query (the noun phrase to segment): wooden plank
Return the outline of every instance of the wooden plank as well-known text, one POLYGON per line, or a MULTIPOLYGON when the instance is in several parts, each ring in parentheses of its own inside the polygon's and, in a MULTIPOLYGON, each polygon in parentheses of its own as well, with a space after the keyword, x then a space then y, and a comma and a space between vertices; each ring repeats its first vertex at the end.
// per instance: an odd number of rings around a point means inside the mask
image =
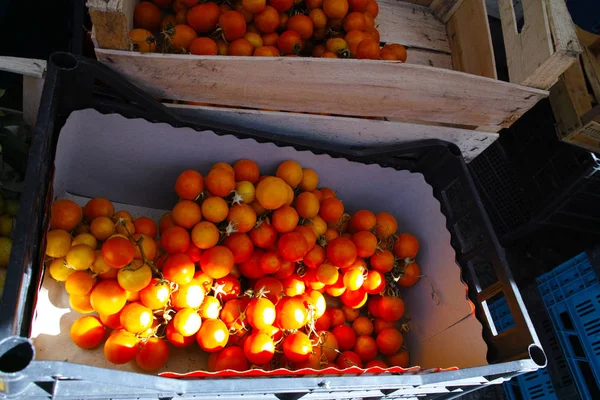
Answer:
POLYGON ((133 10, 138 1, 132 0, 88 0, 87 4, 94 29, 94 33, 93 37, 96 43, 96 47, 109 49, 130 50, 129 32, 133 27, 133 10))
POLYGON ((249 110, 229 108, 184 105, 176 104, 165 104, 184 117, 191 117, 212 123, 220 123, 226 121, 236 127, 252 127, 268 133, 305 139, 320 143, 329 144, 349 148, 368 148, 383 147, 423 139, 440 139, 454 143, 460 148, 466 161, 472 160, 493 142, 498 136, 493 134, 462 129, 356 118, 326 116, 280 112, 269 112, 257 110, 249 110))
POLYGON ((559 80, 551 89, 549 98, 556 121, 558 135, 563 140, 573 133, 580 129, 582 126, 581 120, 573 103, 566 83, 563 76, 559 80))
POLYGON ((591 99, 587 89, 584 73, 581 64, 578 62, 573 65, 563 74, 563 78, 573 105, 579 117, 583 115, 592 108, 591 99))
POLYGON ((44 83, 45 82, 44 78, 40 78, 27 75, 23 77, 23 119, 26 124, 32 127, 35 127, 43 89, 44 83))
POLYGON ((585 74, 592 90, 596 103, 600 103, 600 62, 592 52, 586 47, 584 47, 584 51, 581 55, 585 74))
POLYGON ((16 57, 0 56, 0 70, 38 78, 43 78, 45 74, 47 66, 47 62, 45 60, 22 58, 16 57))
POLYGON ((469 74, 417 65, 381 61, 290 58, 208 57, 185 55, 142 54, 124 51, 97 49, 96 54, 100 60, 154 97, 236 106, 341 115, 386 116, 453 124, 509 126, 541 99, 547 96, 547 92, 469 74))
POLYGON ((380 34, 382 42, 397 43, 407 46, 439 51, 450 53, 450 48, 446 31, 445 25, 434 17, 431 10, 427 7, 403 2, 396 0, 378 0, 380 10, 375 22, 380 34))
POLYGON ((449 21, 453 14, 462 4, 463 0, 433 0, 430 6, 435 16, 440 20, 445 23, 449 21))
POLYGON ((547 88, 553 85, 561 74, 576 61, 578 56, 581 52, 581 48, 577 40, 572 21, 563 0, 523 0, 524 25, 521 32, 517 33, 517 25, 512 0, 498 0, 507 58, 510 81, 540 88, 547 88))
POLYGON ((433 0, 400 0, 403 1, 403 2, 415 4, 428 7, 430 6, 433 0))
POLYGON ((452 62, 454 70, 487 77, 497 79, 496 67, 490 30, 486 9, 485 0, 464 0, 460 6, 455 11, 448 21, 447 26, 448 35, 452 54, 452 62))
POLYGON ((453 68, 451 55, 445 53, 423 50, 415 48, 407 48, 407 64, 412 64, 428 66, 452 70, 453 68))
POLYGON ((600 52, 600 36, 589 32, 582 29, 575 25, 576 34, 579 41, 582 46, 591 49, 592 53, 599 54, 600 52))

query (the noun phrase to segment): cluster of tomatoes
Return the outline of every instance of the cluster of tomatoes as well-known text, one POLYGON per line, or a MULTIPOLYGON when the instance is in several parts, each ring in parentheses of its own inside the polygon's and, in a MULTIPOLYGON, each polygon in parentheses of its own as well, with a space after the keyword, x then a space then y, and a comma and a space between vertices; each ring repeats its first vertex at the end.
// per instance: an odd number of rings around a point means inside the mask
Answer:
POLYGON ((52 205, 51 228, 47 235, 46 251, 48 272, 55 280, 64 281, 72 310, 85 314, 73 323, 70 333, 73 342, 81 348, 94 348, 104 341, 107 329, 112 330, 104 344, 104 357, 113 364, 122 364, 135 360, 142 369, 152 371, 162 368, 168 360, 169 346, 184 347, 196 344, 209 355, 208 369, 212 371, 286 368, 290 369, 336 367, 408 366, 408 353, 403 346, 404 303, 398 292, 400 288, 414 285, 422 275, 415 259, 420 244, 411 234, 397 234, 397 221, 390 213, 360 210, 351 215, 345 213, 344 205, 330 188, 317 189, 319 177, 314 170, 301 167, 296 161, 288 160, 279 165, 274 176, 261 175, 258 165, 250 160, 241 160, 233 164, 216 163, 205 176, 194 170, 186 170, 176 179, 175 190, 180 199, 170 212, 162 216, 158 224, 146 217, 134 218, 125 211, 116 212, 112 203, 104 198, 93 198, 82 208, 71 200, 58 200, 52 205))
POLYGON ((164 52, 190 53, 196 55, 273 56, 306 56, 330 58, 347 58, 395 60, 405 62, 407 57, 406 49, 401 44, 387 44, 380 49, 380 35, 373 21, 380 11, 376 0, 238 0, 232 4, 211 2, 199 4, 199 0, 154 0, 139 3, 134 10, 134 28, 129 34, 133 49, 142 53, 156 52, 158 47, 164 52))

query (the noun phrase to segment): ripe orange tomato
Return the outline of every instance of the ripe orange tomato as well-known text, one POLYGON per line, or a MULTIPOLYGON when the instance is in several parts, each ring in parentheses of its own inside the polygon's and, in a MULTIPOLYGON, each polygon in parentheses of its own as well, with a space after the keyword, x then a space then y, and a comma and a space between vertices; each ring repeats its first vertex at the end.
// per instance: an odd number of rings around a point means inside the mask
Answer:
POLYGON ((237 56, 252 56, 255 48, 251 42, 244 38, 239 39, 235 40, 229 44, 228 49, 228 55, 237 56))
POLYGON ((104 347, 104 354, 106 359, 113 364, 124 364, 133 360, 136 356, 138 345, 140 340, 133 334, 125 330, 121 329, 113 332, 106 341, 104 347))
POLYGON ((347 14, 343 22, 344 31, 349 32, 354 30, 362 31, 366 29, 364 16, 361 12, 351 12, 347 14))
POLYGON ((319 201, 313 193, 309 192, 302 192, 297 196, 295 205, 298 213, 301 217, 311 219, 318 215, 320 207, 319 201))
POLYGON ((252 253, 249 259, 242 263, 238 265, 241 274, 245 277, 251 279, 256 279, 260 278, 266 274, 261 267, 261 262, 262 256, 266 253, 261 248, 255 248, 252 253))
POLYGON ((274 210, 286 204, 288 197, 288 186, 285 181, 277 177, 267 177, 259 182, 256 188, 256 198, 263 207, 268 210, 274 210))
MULTIPOLYGON (((265 8, 254 16, 254 24, 258 31, 264 34, 274 33, 278 27, 280 22, 280 17, 278 11, 273 7, 268 4, 265 8)), ((276 42, 271 41, 267 42, 263 36, 263 44, 266 46, 270 45, 274 45, 276 42)))
POLYGON ((279 270, 282 261, 279 255, 276 251, 270 251, 265 252, 261 256, 259 262, 259 267, 264 275, 274 274, 279 270))
POLYGON ((307 323, 307 312, 305 304, 300 298, 294 297, 283 297, 278 303, 276 307, 276 325, 282 329, 288 330, 299 329, 307 323))
POLYGON ((195 266, 186 254, 180 253, 173 254, 170 254, 163 266, 162 271, 164 278, 179 285, 185 285, 191 282, 193 278, 195 270, 195 266))
POLYGON ((398 225, 396 219, 390 214, 386 212, 382 212, 377 214, 376 215, 376 224, 375 228, 376 230, 376 234, 379 239, 386 239, 397 231, 398 225))
POLYGON ((277 304, 283 296, 283 286, 280 280, 272 277, 263 277, 256 281, 253 287, 256 293, 262 290, 265 292, 265 297, 270 300, 273 304, 277 304))
POLYGON ((88 221, 91 221, 98 217, 104 216, 110 218, 114 215, 114 207, 110 201, 104 198, 93 198, 87 202, 83 210, 84 215, 88 221))
POLYGON ((292 275, 295 271, 296 268, 296 264, 287 260, 282 260, 281 264, 279 269, 275 275, 276 278, 281 280, 286 279, 292 275))
POLYGON ((284 290, 284 294, 291 297, 301 295, 306 291, 304 280, 296 274, 292 274, 291 276, 282 281, 282 283, 284 290))
POLYGON ((201 209, 199 205, 193 201, 189 200, 182 200, 173 207, 171 214, 176 224, 186 229, 190 229, 200 222, 202 219, 201 209))
POLYGON ((224 323, 218 319, 208 319, 210 320, 205 320, 196 335, 196 339, 201 349, 209 353, 218 351, 224 348, 229 338, 229 331, 224 323))
POLYGON ((374 325, 368 317, 362 316, 357 317, 352 324, 352 328, 357 336, 364 336, 364 335, 368 336, 372 335, 374 329, 374 325))
POLYGON ((136 362, 139 367, 146 371, 155 371, 160 369, 167 363, 169 355, 169 348, 166 342, 156 337, 152 337, 141 343, 136 354, 136 362))
POLYGON ((294 230, 297 226, 299 221, 299 216, 297 211, 292 206, 284 205, 273 212, 271 218, 271 222, 273 226, 277 231, 281 233, 290 232, 294 230))
POLYGON ((226 276, 215 280, 215 297, 222 302, 226 302, 239 296, 241 292, 241 285, 238 279, 230 274, 226 276))
POLYGON ((361 307, 366 303, 368 299, 368 294, 362 287, 355 291, 349 290, 344 291, 340 297, 344 305, 353 309, 357 309, 361 307))
POLYGON ((375 227, 376 223, 376 218, 375 214, 368 210, 359 210, 351 217, 350 222, 350 226, 355 232, 364 231, 371 231, 375 227))
POLYGON ((223 221, 227 216, 229 211, 229 207, 226 202, 223 198, 214 196, 215 197, 210 197, 204 200, 201 207, 201 211, 203 216, 206 220, 214 223, 218 223, 223 221))
POLYGON ((348 290, 352 290, 353 291, 357 290, 363 286, 364 280, 364 275, 363 277, 364 270, 359 267, 349 267, 343 271, 343 280, 344 284, 348 290))
POLYGON ((252 364, 261 365, 270 362, 274 355, 275 347, 273 340, 269 335, 260 331, 257 331, 248 336, 244 342, 243 347, 244 353, 246 357, 252 364))
POLYGON ((396 256, 403 260, 408 258, 409 259, 414 259, 418 253, 419 247, 419 243, 416 237, 410 234, 406 233, 398 234, 398 237, 394 245, 393 251, 396 256))
POLYGON ((232 252, 225 246, 218 245, 207 250, 201 255, 200 264, 202 271, 214 279, 222 278, 230 273, 234 264, 234 257, 232 252))
POLYGON ((201 327, 202 323, 202 319, 196 310, 191 308, 183 308, 176 313, 173 319, 173 326, 176 331, 183 336, 189 337, 195 335, 201 327))
MULTIPOLYGON (((280 54, 279 50, 276 47, 272 46, 261 46, 255 50, 253 56, 275 57, 279 56, 280 54)), ((251 203, 255 205, 256 202, 251 203)))
POLYGON ((372 256, 376 251, 378 243, 377 237, 369 231, 364 230, 355 233, 352 237, 352 241, 356 247, 358 257, 367 258, 372 256))
POLYGON ((216 357, 214 369, 216 371, 220 371, 228 369, 238 371, 243 371, 248 370, 250 366, 242 348, 237 346, 229 346, 218 352, 216 357))
POLYGON ((293 0, 269 0, 269 5, 273 7, 278 11, 281 12, 285 12, 289 10, 292 6, 294 2, 293 0))
POLYGON ((370 14, 373 18, 377 17, 379 11, 379 7, 377 1, 375 0, 369 0, 365 8, 365 12, 370 14))
POLYGON ((192 7, 187 14, 187 22, 193 29, 199 33, 207 33, 215 30, 221 13, 219 6, 212 2, 209 2, 192 7))
POLYGON ((178 24, 173 29, 173 33, 168 37, 171 47, 176 51, 180 51, 187 52, 193 40, 198 37, 195 31, 190 26, 182 24, 178 24))
POLYGON ((409 365, 409 354, 406 350, 401 348, 398 353, 386 357, 387 364, 391 367, 394 366, 398 366, 403 368, 407 368, 409 365))
POLYGON ((254 185, 257 183, 260 176, 260 170, 258 165, 254 161, 250 160, 243 159, 236 162, 233 167, 234 168, 235 178, 236 182, 244 181, 248 181, 254 185))
POLYGON ((378 302, 377 306, 379 311, 380 316, 383 320, 388 321, 396 321, 400 319, 404 313, 404 304, 403 300, 397 297, 383 296, 378 302))
POLYGON ((335 284, 338 280, 339 276, 338 268, 335 266, 328 263, 323 263, 317 267, 316 273, 317 279, 321 282, 326 285, 331 285, 335 284))
POLYGON ((214 223, 207 221, 203 221, 198 223, 194 226, 191 234, 191 238, 194 245, 198 248, 203 250, 208 249, 216 245, 220 238, 220 233, 218 229, 214 223))
POLYGON ((339 268, 346 268, 352 265, 355 261, 357 257, 357 250, 355 245, 349 238, 338 237, 329 242, 326 248, 327 259, 332 263, 339 268))
POLYGON ((246 315, 248 323, 254 328, 258 330, 263 330, 270 326, 274 323, 276 316, 276 312, 275 307, 271 301, 266 298, 258 298, 251 300, 246 309, 246 315))
MULTIPOLYGON (((206 186, 209 192, 214 196, 222 197, 226 197, 229 193, 235 189, 235 182, 234 173, 224 168, 213 168, 208 173, 205 180, 206 186)), ((232 10, 231 12, 235 13, 239 15, 240 14, 232 10)))
POLYGON ((303 46, 301 37, 298 33, 294 31, 289 30, 282 33, 279 37, 277 43, 277 48, 285 55, 293 54, 297 54, 301 51, 303 46))
POLYGON ((347 0, 323 0, 323 9, 325 13, 329 18, 334 19, 343 19, 346 15, 348 13, 349 5, 347 0))
POLYGON ((261 248, 268 248, 272 247, 275 243, 277 239, 277 230, 270 223, 264 222, 253 229, 249 232, 249 236, 255 246, 261 248))
POLYGON ((357 340, 353 350, 360 358, 364 362, 368 362, 373 360, 377 357, 378 351, 378 347, 376 341, 371 336, 365 335, 357 336, 357 340))
POLYGON ((323 3, 323 0, 305 0, 305 4, 308 10, 312 10, 317 8, 321 8, 323 3))
POLYGON ((89 349, 96 347, 101 343, 105 335, 105 330, 104 326, 99 318, 95 316, 84 316, 77 319, 72 325, 70 329, 70 335, 73 342, 80 348, 89 349))
MULTIPOLYGON (((318 29, 325 28, 327 23, 327 17, 323 10, 319 8, 315 8, 317 9, 312 9, 309 14, 309 17, 313 24, 313 28, 318 29)), ((310 190, 314 190, 314 187, 313 189, 310 190)), ((316 184, 315 187, 316 189, 316 184)))
POLYGON ((159 220, 159 231, 161 235, 168 229, 172 227, 177 226, 176 225, 172 218, 171 213, 172 212, 168 212, 164 214, 163 214, 159 220))
POLYGON ((379 332, 376 338, 377 345, 379 352, 385 355, 393 355, 399 351, 403 343, 403 337, 402 333, 398 330, 394 328, 386 328, 379 332))
POLYGON ((287 29, 294 31, 298 33, 302 39, 310 39, 313 34, 313 29, 314 25, 312 19, 305 15, 301 14, 297 14, 289 19, 287 22, 287 29))
POLYGON ((161 281, 157 278, 153 278, 147 286, 140 291, 140 300, 143 305, 153 310, 160 309, 164 307, 168 302, 170 298, 170 288, 167 282, 161 281))
POLYGON ((258 13, 264 9, 266 5, 266 0, 242 0, 242 4, 244 9, 253 14, 257 14, 258 13))
POLYGON ((384 49, 388 49, 392 51, 396 57, 396 59, 402 61, 402 62, 406 62, 407 56, 407 52, 405 47, 399 44, 387 44, 384 48, 384 49))
POLYGON ((385 277, 381 272, 373 270, 369 270, 362 286, 362 287, 367 293, 372 295, 381 293, 385 287, 385 277))
POLYGON ((196 309, 200 307, 205 297, 205 291, 202 285, 202 283, 196 280, 192 280, 188 285, 180 285, 176 291, 171 294, 171 305, 177 310, 185 308, 191 308, 196 309))
POLYGON ((151 327, 153 322, 153 317, 152 310, 136 302, 130 303, 123 307, 120 313, 120 322, 123 328, 132 333, 136 334, 144 331, 151 327))
POLYGON ((421 271, 419 265, 416 263, 411 263, 406 265, 403 269, 402 274, 400 278, 397 282, 399 286, 405 287, 409 287, 415 285, 419 280, 421 276, 421 271))
POLYGON ((227 247, 232 253, 234 257, 234 263, 237 264, 243 263, 249 259, 254 249, 254 245, 250 237, 246 234, 237 232, 232 234, 226 238, 223 242, 223 246, 227 247))
POLYGON ((57 200, 52 204, 51 211, 51 229, 61 229, 67 231, 71 231, 83 220, 83 212, 80 206, 70 200, 57 200))
POLYGON ((379 42, 373 39, 367 38, 361 41, 358 45, 356 49, 356 58, 361 59, 370 59, 374 60, 379 59, 379 55, 380 51, 379 42))
POLYGON ((389 60, 391 61, 398 60, 398 59, 394 51, 389 48, 385 47, 381 49, 380 54, 380 59, 385 60, 389 60))
MULTIPOLYGON (((188 200, 195 200, 199 197, 202 192, 204 188, 204 179, 202 175, 198 172, 193 170, 186 170, 180 174, 176 181, 175 186, 175 190, 177 194, 181 199, 188 200)), ((211 2, 206 4, 212 4, 211 2)), ((188 16, 189 19, 189 13, 188 16)))
POLYGON ((337 297, 341 296, 346 290, 346 287, 344 286, 343 279, 341 275, 339 275, 337 281, 332 285, 327 285, 325 289, 326 291, 330 296, 337 297))
POLYGON ((136 234, 142 234, 154 239, 157 235, 158 231, 157 226, 155 222, 149 218, 145 217, 140 217, 133 221, 134 227, 136 234))
POLYGON ((328 309, 321 317, 319 317, 315 322, 315 329, 319 331, 323 330, 327 330, 330 329, 331 325, 331 315, 328 309))
POLYGON ((326 258, 325 250, 320 246, 316 245, 310 250, 306 254, 303 259, 303 263, 308 267, 313 269, 318 267, 325 262, 326 258))
POLYGON ((319 215, 324 221, 329 222, 335 222, 339 220, 342 216, 344 212, 344 207, 343 203, 339 200, 335 198, 327 198, 321 202, 319 211, 319 215))
POLYGON ((312 352, 312 343, 309 337, 305 334, 301 332, 296 332, 286 337, 283 343, 283 352, 286 358, 292 362, 297 363, 301 362, 306 361, 312 352))
POLYGON ((90 297, 90 302, 95 311, 101 314, 108 315, 115 314, 121 310, 124 307, 127 300, 127 294, 125 290, 119 286, 118 282, 114 280, 103 280, 97 284, 91 292, 90 297))
POLYGON ((277 245, 279 252, 284 259, 293 262, 301 261, 308 251, 308 244, 305 238, 301 233, 295 232, 289 232, 282 234, 278 241, 277 245))
POLYGON ((362 368, 362 361, 360 357, 355 352, 351 351, 345 351, 337 357, 336 363, 338 368, 343 369, 353 367, 357 367, 362 368))
POLYGON ((240 12, 236 11, 228 11, 219 16, 219 26, 222 28, 225 40, 231 42, 238 39, 242 38, 246 32, 246 21, 244 17, 240 12))
POLYGON ((218 54, 218 48, 216 42, 210 38, 202 37, 198 37, 191 42, 190 47, 190 53, 194 55, 200 55, 213 56, 218 54))
POLYGON ((230 209, 227 217, 227 221, 232 225, 235 232, 241 232, 243 233, 248 232, 253 229, 256 223, 257 218, 256 213, 252 207, 246 204, 234 204, 230 209))
POLYGON ((378 271, 382 273, 386 273, 392 270, 395 262, 395 258, 393 254, 388 250, 378 250, 370 257, 370 265, 372 269, 378 271))
POLYGON ((169 253, 181 253, 185 252, 188 248, 190 244, 190 236, 188 232, 183 228, 179 226, 175 226, 165 230, 161 235, 160 242, 163 248, 169 253))
POLYGON ((361 12, 365 11, 366 8, 369 1, 370 0, 348 0, 349 5, 349 9, 352 11, 357 11, 361 12))

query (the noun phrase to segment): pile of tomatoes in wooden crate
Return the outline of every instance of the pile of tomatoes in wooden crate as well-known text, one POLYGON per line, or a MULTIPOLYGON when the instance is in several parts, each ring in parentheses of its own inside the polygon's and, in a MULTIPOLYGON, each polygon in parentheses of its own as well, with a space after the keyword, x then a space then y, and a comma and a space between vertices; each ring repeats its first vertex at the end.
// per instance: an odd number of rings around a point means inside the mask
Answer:
POLYGON ((134 29, 129 34, 133 50, 141 52, 170 52, 209 56, 220 55, 245 56, 307 56, 329 58, 349 58, 395 60, 405 62, 407 57, 406 49, 401 44, 387 44, 380 49, 380 36, 374 21, 380 11, 376 0, 238 0, 232 3, 205 2, 199 5, 199 0, 152 0, 138 3, 134 11, 134 29))
POLYGON ((288 368, 292 370, 326 368, 409 366, 408 353, 403 345, 404 305, 398 290, 416 284, 422 274, 415 260, 419 247, 418 239, 407 233, 397 234, 397 221, 390 213, 359 210, 349 216, 332 189, 318 188, 318 173, 291 160, 281 163, 273 176, 262 175, 257 164, 250 160, 241 160, 232 165, 217 162, 204 176, 193 170, 183 171, 174 184, 180 200, 157 224, 147 217, 133 218, 128 212, 115 210, 111 202, 102 198, 93 198, 83 208, 69 200, 58 200, 52 205, 51 228, 47 235, 47 270, 52 278, 64 282, 72 310, 86 315, 75 321, 70 332, 73 343, 84 349, 94 348, 104 341, 104 355, 111 363, 122 364, 135 360, 142 369, 152 371, 162 368, 168 360, 169 346, 182 347, 197 345, 208 354, 209 371, 288 368))

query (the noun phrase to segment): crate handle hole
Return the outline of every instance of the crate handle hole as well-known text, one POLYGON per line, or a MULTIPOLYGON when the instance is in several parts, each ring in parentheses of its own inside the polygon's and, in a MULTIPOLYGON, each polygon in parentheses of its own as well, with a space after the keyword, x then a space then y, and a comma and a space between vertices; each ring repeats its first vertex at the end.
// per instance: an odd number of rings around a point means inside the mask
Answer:
POLYGON ((64 52, 56 52, 51 55, 50 59, 53 64, 57 67, 64 70, 71 70, 76 68, 78 64, 78 61, 72 54, 64 52))
POLYGON ((5 373, 13 373, 18 372, 26 368, 34 358, 35 354, 33 343, 28 338, 12 336, 14 337, 9 337, 0 342, 0 372, 5 373))
POLYGON ((531 344, 528 349, 529 355, 532 361, 533 361, 538 365, 543 368, 547 365, 547 358, 544 351, 543 350, 540 346, 533 344, 531 344))

